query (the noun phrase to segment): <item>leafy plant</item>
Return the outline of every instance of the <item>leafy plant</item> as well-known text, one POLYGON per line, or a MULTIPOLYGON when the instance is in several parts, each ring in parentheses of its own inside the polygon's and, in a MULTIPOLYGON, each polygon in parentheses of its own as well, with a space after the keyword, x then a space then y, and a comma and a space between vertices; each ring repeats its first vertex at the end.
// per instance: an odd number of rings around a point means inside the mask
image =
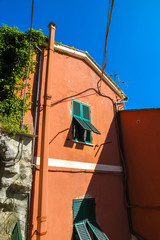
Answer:
MULTIPOLYGON (((25 81, 27 74, 27 68, 30 64, 30 69, 29 74, 35 71, 36 61, 33 57, 37 50, 35 46, 41 46, 42 43, 47 41, 47 37, 42 33, 42 30, 37 31, 32 29, 32 36, 30 48, 30 58, 29 55, 29 48, 30 30, 27 30, 25 33, 21 31, 16 27, 14 28, 4 25, 0 29, 0 127, 10 131, 21 132, 22 113, 23 107, 23 96, 25 85, 25 81)), ((31 87, 29 82, 27 85, 27 93, 25 101, 25 113, 27 112, 31 104, 30 100, 31 94, 31 87)), ((24 132, 29 132, 27 125, 25 125, 23 131, 24 132)))

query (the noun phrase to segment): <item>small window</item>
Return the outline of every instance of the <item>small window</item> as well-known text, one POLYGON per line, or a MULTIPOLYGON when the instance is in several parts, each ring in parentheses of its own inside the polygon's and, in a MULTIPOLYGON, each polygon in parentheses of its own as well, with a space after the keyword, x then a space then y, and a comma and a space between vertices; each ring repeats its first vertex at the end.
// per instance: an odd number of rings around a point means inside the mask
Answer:
POLYGON ((95 210, 95 199, 93 198, 89 198, 91 199, 86 199, 80 200, 82 199, 74 200, 73 201, 73 220, 74 224, 73 237, 74 240, 109 240, 96 221, 95 210))
POLYGON ((76 100, 72 100, 72 107, 73 125, 73 140, 87 143, 91 143, 92 141, 92 136, 91 132, 93 132, 97 134, 100 134, 100 132, 93 126, 91 122, 90 111, 90 106, 87 105, 76 100))

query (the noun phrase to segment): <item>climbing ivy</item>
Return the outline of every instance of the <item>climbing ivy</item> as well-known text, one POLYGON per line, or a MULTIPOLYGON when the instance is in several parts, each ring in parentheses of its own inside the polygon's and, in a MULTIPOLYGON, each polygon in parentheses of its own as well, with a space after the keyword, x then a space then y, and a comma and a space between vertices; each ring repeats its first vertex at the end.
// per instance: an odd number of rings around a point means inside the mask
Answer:
MULTIPOLYGON (((23 96, 25 85, 25 81, 27 73, 27 68, 30 63, 30 68, 29 75, 35 71, 37 61, 32 58, 37 51, 36 46, 41 46, 42 43, 47 41, 47 37, 42 33, 42 30, 37 31, 32 29, 32 35, 30 57, 29 59, 29 48, 30 30, 26 31, 25 33, 21 31, 16 27, 11 27, 4 25, 0 28, 0 128, 15 132, 21 132, 22 113, 23 105, 23 96)), ((31 104, 31 88, 29 80, 27 86, 27 91, 25 103, 25 113, 28 111, 31 104)), ((24 128, 23 132, 29 132, 28 126, 24 124, 24 128)))

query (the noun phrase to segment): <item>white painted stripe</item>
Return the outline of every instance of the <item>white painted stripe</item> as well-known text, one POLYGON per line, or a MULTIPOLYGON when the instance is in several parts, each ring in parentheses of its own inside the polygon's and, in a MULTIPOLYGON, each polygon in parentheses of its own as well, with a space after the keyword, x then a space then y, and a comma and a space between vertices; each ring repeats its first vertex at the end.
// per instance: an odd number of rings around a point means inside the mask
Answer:
MULTIPOLYGON (((67 160, 55 159, 49 158, 48 161, 48 166, 57 167, 67 168, 76 169, 91 170, 106 171, 119 172, 123 172, 123 170, 121 166, 108 165, 102 164, 89 163, 83 162, 71 161, 67 160)), ((37 165, 40 165, 40 157, 35 157, 35 161, 37 165)))

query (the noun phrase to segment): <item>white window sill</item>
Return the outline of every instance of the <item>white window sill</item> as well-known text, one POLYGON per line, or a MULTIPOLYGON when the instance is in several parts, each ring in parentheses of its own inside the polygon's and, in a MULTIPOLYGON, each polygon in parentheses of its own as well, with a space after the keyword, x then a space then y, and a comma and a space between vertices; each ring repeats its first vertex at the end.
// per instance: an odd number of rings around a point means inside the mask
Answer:
POLYGON ((89 146, 93 147, 94 145, 94 144, 82 142, 81 141, 71 140, 72 142, 80 144, 89 146))

